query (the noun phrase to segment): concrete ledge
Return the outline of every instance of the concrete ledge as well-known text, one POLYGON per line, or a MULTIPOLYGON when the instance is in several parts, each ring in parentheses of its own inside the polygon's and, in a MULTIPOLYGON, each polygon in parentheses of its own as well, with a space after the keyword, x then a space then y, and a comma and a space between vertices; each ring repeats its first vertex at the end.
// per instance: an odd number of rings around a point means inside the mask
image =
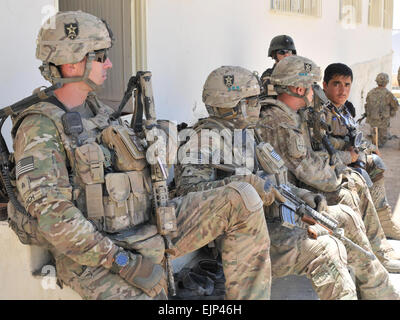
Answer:
POLYGON ((71 289, 67 287, 61 289, 56 285, 55 270, 53 266, 43 266, 49 259, 49 255, 47 251, 35 246, 29 246, 21 244, 18 238, 9 227, 7 222, 0 222, 0 269, 1 273, 0 282, 0 300, 74 300, 81 299, 80 296, 71 289), (36 277, 32 275, 32 271, 44 271, 45 276, 36 277))

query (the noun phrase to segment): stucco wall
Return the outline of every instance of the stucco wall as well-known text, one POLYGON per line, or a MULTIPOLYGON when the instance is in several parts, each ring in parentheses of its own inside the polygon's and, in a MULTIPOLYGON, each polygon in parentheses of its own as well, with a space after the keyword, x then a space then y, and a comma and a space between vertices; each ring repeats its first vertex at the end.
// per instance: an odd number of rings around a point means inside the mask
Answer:
MULTIPOLYGON (((292 15, 274 14, 269 11, 269 1, 265 0, 244 1, 240 0, 148 0, 148 67, 153 73, 153 82, 156 104, 159 116, 172 118, 178 121, 187 121, 205 114, 201 97, 202 87, 207 76, 212 70, 222 65, 239 65, 261 73, 274 63, 267 56, 267 51, 271 38, 278 34, 288 34, 293 37, 299 54, 310 58, 324 69, 329 63, 342 62, 361 70, 363 64, 377 71, 383 66, 386 70, 391 71, 391 58, 383 58, 391 54, 391 31, 367 26, 368 16, 368 0, 363 1, 363 22, 354 29, 344 28, 339 21, 339 1, 322 1, 323 7, 322 18, 303 17, 292 15), (197 106, 199 112, 192 116, 192 109, 197 106)), ((369 87, 374 85, 374 73, 357 73, 357 80, 369 87)), ((357 100, 365 86, 356 85, 351 97, 357 100)), ((362 113, 357 101, 358 114, 362 113)))

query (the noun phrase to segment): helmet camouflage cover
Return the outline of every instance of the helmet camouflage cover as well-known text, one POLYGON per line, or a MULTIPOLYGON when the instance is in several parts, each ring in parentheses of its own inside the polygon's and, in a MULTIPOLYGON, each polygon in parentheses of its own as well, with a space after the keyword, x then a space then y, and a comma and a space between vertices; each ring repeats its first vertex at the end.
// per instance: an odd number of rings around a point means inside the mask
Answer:
POLYGON ((211 72, 206 81, 203 88, 203 101, 207 107, 208 106, 219 108, 234 108, 239 102, 239 101, 247 97, 258 96, 260 93, 260 88, 259 81, 256 75, 250 71, 244 68, 236 66, 223 66, 211 72))
POLYGON ((101 88, 89 78, 92 63, 95 58, 95 51, 110 48, 113 43, 113 38, 112 33, 106 22, 90 14, 80 11, 70 11, 68 12, 59 12, 48 20, 41 28, 38 35, 37 42, 36 57, 43 62, 39 68, 43 77, 53 84, 59 83, 63 84, 67 83, 84 81, 94 90, 101 88), (73 64, 82 61, 87 54, 84 76, 63 78, 57 66, 70 63, 73 64))
POLYGON ((281 50, 292 50, 293 54, 296 55, 296 50, 295 45, 293 40, 290 36, 284 35, 280 35, 275 37, 271 40, 270 45, 268 51, 268 55, 269 57, 273 57, 273 55, 274 51, 281 50))
POLYGON ((283 87, 291 86, 308 88, 313 84, 319 82, 321 79, 321 71, 319 67, 311 60, 304 57, 298 56, 289 56, 279 62, 276 66, 271 76, 271 82, 274 86, 283 87))
POLYGON ((44 62, 51 63, 57 66, 63 64, 80 62, 84 58, 87 53, 111 47, 113 42, 111 31, 106 23, 102 20, 90 14, 80 11, 71 11, 67 12, 58 12, 55 16, 50 18, 41 28, 38 35, 37 41, 36 58, 44 62))
POLYGON ((375 80, 378 85, 386 86, 389 82, 389 75, 386 73, 379 73, 376 78, 376 80, 375 80))

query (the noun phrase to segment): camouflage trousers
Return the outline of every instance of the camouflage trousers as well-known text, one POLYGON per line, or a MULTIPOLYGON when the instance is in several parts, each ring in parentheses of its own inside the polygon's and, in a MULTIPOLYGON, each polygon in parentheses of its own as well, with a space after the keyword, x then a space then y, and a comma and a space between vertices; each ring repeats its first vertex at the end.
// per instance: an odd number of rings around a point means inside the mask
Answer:
MULTIPOLYGON (((347 252, 347 264, 352 270, 356 279, 356 285, 360 293, 361 299, 376 300, 399 300, 400 296, 390 279, 389 274, 385 268, 377 258, 373 260, 363 253, 344 241, 347 252)), ((345 236, 369 252, 373 252, 371 245, 366 234, 366 230, 363 222, 360 216, 349 207, 345 205, 340 204, 328 207, 328 214, 339 222, 339 227, 344 229, 345 236)))
POLYGON ((324 193, 329 205, 342 204, 349 206, 351 208, 361 217, 366 229, 366 234, 373 250, 374 254, 382 261, 388 260, 392 259, 393 249, 387 240, 382 227, 370 193, 369 189, 361 175, 352 170, 351 172, 347 173, 347 176, 341 187, 338 191, 330 193, 324 193))
MULTIPOLYGON (((228 184, 227 186, 206 191, 188 193, 186 196, 174 199, 177 206, 178 228, 180 235, 172 240, 178 257, 202 247, 219 237, 223 268, 226 280, 225 284, 226 290, 225 298, 233 300, 242 299, 270 299, 271 281, 270 242, 267 227, 264 216, 261 199, 260 202, 261 206, 257 209, 248 210, 246 203, 247 196, 243 196, 228 184)), ((254 188, 250 188, 256 193, 252 196, 259 197, 254 188)))
POLYGON ((357 299, 356 290, 354 283, 347 269, 347 256, 346 249, 340 241, 333 237, 327 235, 321 236, 316 239, 309 238, 306 230, 298 228, 290 230, 277 223, 267 222, 271 239, 271 251, 272 275, 277 278, 293 274, 298 275, 304 275, 311 280, 313 288, 321 300, 345 300, 357 299))
MULTIPOLYGON (((255 190, 247 184, 250 188, 245 195, 229 185, 208 191, 196 192, 171 200, 176 207, 178 230, 178 236, 172 240, 176 254, 176 258, 201 248, 218 237, 222 238, 222 255, 224 272, 226 280, 226 299, 269 299, 271 287, 271 267, 269 254, 270 242, 262 207, 262 202, 255 190)), ((68 285, 85 299, 151 299, 139 289, 130 285, 117 275, 102 267, 95 267, 81 266, 65 256, 56 257, 57 271, 58 278, 68 285)), ((165 299, 167 295, 163 292, 155 299, 165 299)))
POLYGON ((391 238, 396 240, 400 240, 400 217, 392 214, 391 206, 389 204, 387 200, 385 188, 384 178, 383 177, 378 180, 374 182, 372 187, 370 189, 370 193, 377 212, 378 216, 386 237, 391 238))

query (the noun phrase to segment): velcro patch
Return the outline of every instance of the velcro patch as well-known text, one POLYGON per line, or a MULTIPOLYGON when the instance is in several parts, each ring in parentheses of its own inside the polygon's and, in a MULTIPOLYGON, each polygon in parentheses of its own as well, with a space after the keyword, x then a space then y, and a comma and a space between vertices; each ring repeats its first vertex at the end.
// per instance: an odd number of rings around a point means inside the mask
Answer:
POLYGON ((18 179, 19 176, 23 174, 31 171, 34 170, 34 160, 33 156, 30 156, 20 160, 16 165, 16 178, 18 179))

